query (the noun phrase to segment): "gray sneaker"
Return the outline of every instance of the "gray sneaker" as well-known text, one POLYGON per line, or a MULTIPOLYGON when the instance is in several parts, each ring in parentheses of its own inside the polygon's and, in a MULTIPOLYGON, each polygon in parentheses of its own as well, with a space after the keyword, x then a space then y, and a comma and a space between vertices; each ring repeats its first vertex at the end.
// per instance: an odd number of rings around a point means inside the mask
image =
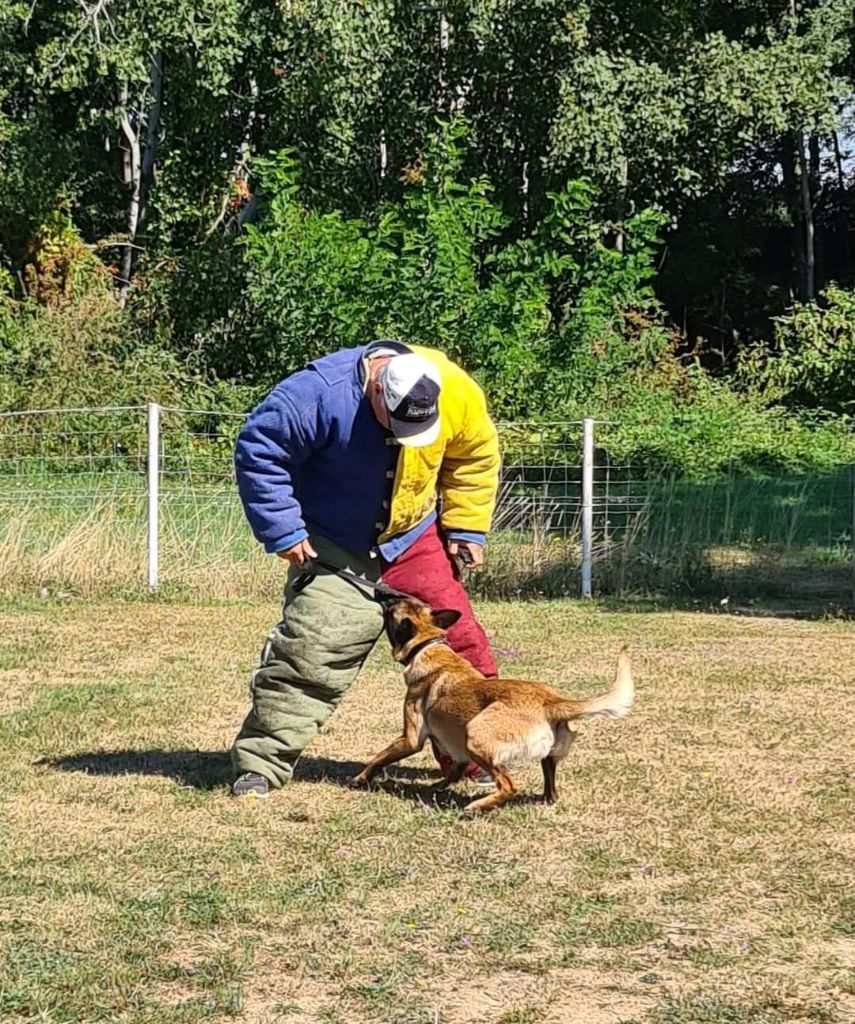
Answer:
POLYGON ((262 774, 251 772, 247 772, 240 775, 232 785, 232 794, 236 797, 249 797, 259 799, 268 798, 270 787, 268 780, 262 774))
POLYGON ((495 784, 491 775, 483 769, 482 769, 471 777, 471 781, 480 788, 494 788, 495 784))

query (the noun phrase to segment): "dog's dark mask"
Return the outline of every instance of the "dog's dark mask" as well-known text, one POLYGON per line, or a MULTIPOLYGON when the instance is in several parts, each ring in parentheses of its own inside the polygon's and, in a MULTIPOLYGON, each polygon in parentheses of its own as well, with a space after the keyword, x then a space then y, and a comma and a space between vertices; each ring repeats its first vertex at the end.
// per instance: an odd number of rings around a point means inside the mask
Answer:
MULTIPOLYGON (((399 603, 395 598, 383 602, 384 610, 384 621, 385 629, 393 651, 399 651, 417 635, 426 624, 405 616, 397 619, 392 612, 399 603)), ((441 630, 446 631, 457 622, 461 615, 461 611, 446 609, 432 611, 420 602, 416 602, 430 615, 431 624, 441 630)), ((405 600, 413 601, 412 597, 405 600)))
POLYGON ((397 622, 393 622, 392 617, 388 615, 386 617, 386 630, 393 650, 399 650, 412 639, 416 632, 416 627, 411 619, 405 618, 397 622))

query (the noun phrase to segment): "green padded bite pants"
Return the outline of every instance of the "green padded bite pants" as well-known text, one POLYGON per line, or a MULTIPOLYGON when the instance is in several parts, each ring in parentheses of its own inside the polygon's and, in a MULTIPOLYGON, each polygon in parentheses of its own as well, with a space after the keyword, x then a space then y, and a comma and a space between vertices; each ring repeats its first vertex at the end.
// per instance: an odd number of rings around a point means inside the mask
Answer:
MULTIPOLYGON (((294 588, 303 571, 290 567, 283 602, 282 619, 268 635, 251 682, 252 707, 234 743, 231 758, 237 773, 258 772, 277 788, 291 779, 298 756, 338 705, 357 676, 383 629, 383 611, 366 586, 364 595, 354 584, 334 575, 319 575, 303 589, 294 588)), ((382 561, 351 553, 323 538, 311 538, 320 559, 373 581, 380 580, 382 561)))

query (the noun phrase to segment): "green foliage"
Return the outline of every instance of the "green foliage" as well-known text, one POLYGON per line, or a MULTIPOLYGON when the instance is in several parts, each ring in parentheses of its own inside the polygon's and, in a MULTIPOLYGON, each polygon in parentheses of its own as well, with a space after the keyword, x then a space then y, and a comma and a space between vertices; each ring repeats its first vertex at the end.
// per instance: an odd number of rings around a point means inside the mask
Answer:
MULTIPOLYGON (((639 203, 660 202, 675 214, 688 199, 720 185, 733 162, 747 146, 795 129, 829 128, 835 97, 848 91, 838 72, 840 58, 847 52, 852 9, 847 0, 831 0, 817 4, 805 4, 803 20, 794 27, 781 5, 779 16, 758 9, 751 12, 753 22, 740 31, 740 18, 732 12, 696 8, 691 5, 665 5, 663 11, 675 19, 664 29, 672 40, 664 46, 655 32, 632 39, 629 25, 622 26, 625 46, 606 45, 595 16, 586 21, 568 20, 568 40, 576 55, 558 73, 561 103, 553 124, 550 163, 568 170, 584 164, 593 178, 618 199, 630 197, 639 203)), ((653 22, 657 15, 644 10, 643 16, 653 22)))
POLYGON ((855 438, 845 423, 833 418, 813 419, 767 403, 760 394, 737 392, 724 382, 711 379, 696 367, 689 369, 678 388, 668 391, 640 388, 628 395, 624 403, 609 403, 606 409, 620 408, 617 424, 600 431, 600 441, 617 455, 632 459, 635 464, 676 469, 697 480, 714 479, 730 471, 780 472, 830 469, 855 461, 855 438))
POLYGON ((851 415, 855 413, 855 290, 831 286, 823 294, 819 303, 797 304, 783 316, 776 318, 774 344, 771 348, 759 347, 748 350, 741 362, 740 371, 744 379, 757 382, 768 394, 793 406, 803 406, 851 415))
POLYGON ((541 413, 540 389, 556 363, 565 370, 567 358, 581 348, 592 349, 616 328, 626 308, 651 304, 652 251, 661 218, 648 210, 627 223, 628 246, 625 255, 603 245, 601 227, 592 215, 595 193, 584 181, 572 181, 550 199, 549 211, 532 237, 508 240, 502 234, 508 223, 486 178, 464 179, 463 141, 465 126, 457 121, 438 137, 416 169, 399 203, 382 205, 374 221, 346 217, 342 211, 320 212, 307 209, 299 200, 299 179, 293 155, 287 152, 263 162, 258 169, 271 200, 263 224, 249 229, 246 242, 250 273, 249 291, 258 325, 252 357, 274 378, 331 349, 389 335, 440 348, 475 372, 487 389, 500 416, 541 413))
POLYGON ((260 319, 259 345, 272 375, 338 346, 360 344, 373 337, 395 336, 439 347, 477 370, 502 407, 512 407, 525 393, 525 381, 537 368, 537 350, 543 347, 550 318, 545 267, 532 265, 536 256, 530 243, 517 242, 502 246, 497 237, 506 222, 485 179, 459 183, 460 153, 454 135, 427 153, 426 166, 398 204, 386 204, 373 222, 345 217, 341 211, 321 213, 306 209, 298 201, 295 169, 287 153, 262 168, 266 188, 274 194, 264 226, 249 230, 250 292, 260 319))
MULTIPOLYGON (((412 176, 399 203, 383 205, 376 221, 346 217, 342 211, 313 211, 302 204, 295 156, 287 152, 266 160, 259 170, 270 198, 266 218, 248 233, 246 247, 255 330, 250 359, 269 383, 324 352, 377 337, 398 337, 442 348, 480 377, 497 417, 560 420, 592 416, 616 423, 603 429, 602 440, 617 455, 648 465, 678 468, 697 479, 709 479, 736 467, 775 470, 834 467, 855 457, 852 436, 841 422, 793 415, 776 403, 780 395, 752 385, 738 390, 679 356, 679 340, 670 329, 652 290, 653 258, 663 217, 654 211, 641 211, 624 224, 624 252, 604 244, 603 228, 596 220, 597 191, 585 181, 570 182, 562 192, 550 196, 550 209, 531 236, 508 241, 502 234, 508 222, 485 178, 465 180, 462 126, 458 122, 438 138, 412 176)), ((839 310, 836 331, 844 330, 846 310, 839 310)))
POLYGON ((823 414, 852 414, 852 293, 831 288, 820 305, 787 308, 805 259, 795 143, 804 147, 816 238, 818 280, 851 283, 855 262, 850 244, 853 186, 845 126, 855 84, 850 0, 803 0, 791 17, 785 3, 646 3, 468 0, 439 5, 319 0, 273 5, 257 0, 180 0, 96 5, 0 0, 0 288, 0 399, 5 406, 185 398, 206 382, 201 404, 244 409, 262 389, 320 352, 390 334, 443 348, 479 377, 500 417, 620 419, 613 444, 646 460, 684 466, 696 475, 715 473, 731 458, 746 466, 824 464, 850 457, 845 429, 823 414), (131 228, 129 128, 152 172, 128 290, 119 305, 113 292, 131 228))
POLYGON ((0 405, 3 409, 75 407, 82 405, 123 405, 154 401, 177 405, 190 383, 174 357, 162 348, 129 338, 127 328, 132 327, 110 296, 89 294, 61 309, 47 309, 28 299, 0 310, 0 336, 5 341, 0 350, 0 405))
POLYGON ((77 232, 65 217, 56 212, 38 233, 39 246, 25 272, 31 290, 22 300, 13 296, 10 279, 0 280, 0 405, 2 409, 77 407, 87 405, 125 405, 153 401, 174 405, 198 386, 167 348, 154 344, 136 329, 132 314, 118 304, 113 294, 110 277, 99 260, 83 245, 77 232))

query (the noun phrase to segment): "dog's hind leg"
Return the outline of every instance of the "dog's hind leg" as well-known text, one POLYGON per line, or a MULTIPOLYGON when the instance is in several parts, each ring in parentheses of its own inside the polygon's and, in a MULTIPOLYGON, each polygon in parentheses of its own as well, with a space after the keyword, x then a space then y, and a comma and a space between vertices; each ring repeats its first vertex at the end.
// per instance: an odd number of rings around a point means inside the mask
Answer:
POLYGON ((555 728, 553 745, 547 756, 540 760, 544 779, 544 791, 543 798, 545 803, 550 805, 556 803, 558 799, 558 793, 556 781, 556 769, 562 760, 567 757, 573 742, 576 737, 576 733, 570 730, 565 723, 559 723, 555 728))
POLYGON ((516 791, 513 781, 504 769, 493 766, 479 759, 475 759, 492 777, 496 786, 495 791, 489 795, 472 801, 463 808, 463 813, 467 814, 477 811, 485 811, 497 808, 512 798, 516 791))
POLYGON ((544 791, 543 798, 545 803, 550 805, 556 803, 558 799, 558 793, 555 780, 556 770, 556 761, 552 756, 548 756, 541 760, 541 764, 544 780, 544 791))

